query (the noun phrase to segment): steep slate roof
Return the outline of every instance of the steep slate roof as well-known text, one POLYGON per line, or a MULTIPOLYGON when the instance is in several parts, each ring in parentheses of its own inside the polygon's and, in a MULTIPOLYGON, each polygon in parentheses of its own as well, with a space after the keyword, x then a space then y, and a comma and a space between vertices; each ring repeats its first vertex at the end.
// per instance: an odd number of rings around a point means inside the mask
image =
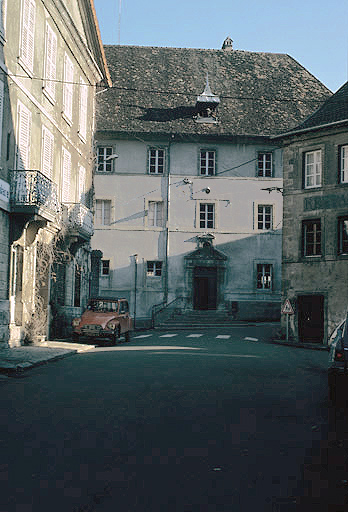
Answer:
POLYGON ((266 136, 290 130, 320 106, 332 94, 327 88, 290 56, 283 54, 261 53, 232 50, 222 50, 124 46, 106 46, 105 53, 113 85, 112 89, 97 95, 97 130, 118 132, 129 135, 133 133, 164 134, 173 133, 199 135, 253 135, 266 136), (197 98, 204 90, 207 72, 212 93, 220 97, 220 104, 217 110, 218 124, 197 123, 192 119, 197 98))
POLYGON ((294 129, 299 130, 312 128, 348 120, 348 81, 315 112, 301 124, 294 129))

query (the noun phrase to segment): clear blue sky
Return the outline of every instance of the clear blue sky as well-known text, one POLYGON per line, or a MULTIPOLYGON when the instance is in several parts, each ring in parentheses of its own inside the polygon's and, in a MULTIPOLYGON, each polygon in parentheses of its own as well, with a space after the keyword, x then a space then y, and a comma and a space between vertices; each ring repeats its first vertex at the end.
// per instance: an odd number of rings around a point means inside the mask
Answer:
POLYGON ((230 36, 234 40, 234 49, 252 51, 286 53, 292 56, 334 92, 348 80, 348 0, 249 0, 94 0, 103 41, 106 44, 118 44, 119 36, 121 44, 128 45, 203 48, 220 48, 226 36, 230 36), (119 11, 120 1, 121 5, 120 32, 119 31, 119 11))

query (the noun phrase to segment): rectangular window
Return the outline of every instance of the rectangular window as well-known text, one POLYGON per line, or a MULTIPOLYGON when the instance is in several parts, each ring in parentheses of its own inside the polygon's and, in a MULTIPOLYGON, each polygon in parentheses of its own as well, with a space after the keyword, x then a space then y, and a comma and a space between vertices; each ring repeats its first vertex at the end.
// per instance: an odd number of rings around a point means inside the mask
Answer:
POLYGON ((259 152, 258 155, 258 177, 272 177, 272 153, 270 152, 259 152))
POLYGON ((79 172, 78 193, 78 200, 81 204, 86 205, 86 168, 80 165, 79 168, 79 172))
POLYGON ((113 164, 114 160, 115 159, 111 158, 113 154, 113 147, 109 147, 99 146, 97 148, 97 171, 100 172, 112 172, 113 170, 113 164))
POLYGON ((149 201, 148 206, 148 226, 151 227, 162 227, 163 225, 163 202, 161 202, 149 201))
POLYGON ((348 183, 348 145, 346 145, 340 147, 340 183, 348 183))
POLYGON ((71 188, 70 186, 71 178, 71 154, 64 147, 62 150, 62 202, 67 203, 71 202, 70 192, 71 188))
POLYGON ((344 216, 346 217, 340 217, 338 220, 338 254, 348 254, 348 216, 344 216))
POLYGON ((96 203, 96 215, 95 213, 96 219, 96 224, 99 225, 110 225, 111 221, 111 200, 98 200, 97 198, 96 203))
POLYGON ((164 172, 165 158, 165 153, 164 149, 156 149, 153 148, 149 149, 149 173, 152 174, 163 174, 164 172))
POLYGON ((45 81, 44 88, 45 92, 49 94, 52 99, 55 99, 55 93, 56 67, 57 45, 57 39, 56 35, 48 23, 46 25, 46 43, 45 66, 45 81))
POLYGON ((148 261, 147 264, 147 276, 160 277, 162 274, 162 261, 148 261))
POLYGON ((87 116, 88 94, 88 87, 85 81, 80 77, 80 90, 79 113, 79 134, 83 140, 86 140, 87 134, 87 116))
POLYGON ((258 205, 258 210, 257 225, 259 230, 267 230, 272 229, 273 223, 273 209, 272 205, 258 205))
POLYGON ((314 256, 321 255, 321 220, 311 220, 309 221, 303 221, 302 226, 302 242, 303 256, 314 256))
POLYGON ((201 150, 200 153, 200 174, 203 175, 210 176, 215 174, 215 151, 211 151, 201 150))
POLYGON ((110 274, 110 260, 101 260, 101 275, 104 276, 109 276, 110 274))
POLYGON ((305 153, 304 158, 304 167, 305 165, 304 174, 304 188, 313 188, 321 186, 322 174, 322 161, 321 150, 316 150, 318 151, 313 151, 305 153))
POLYGON ((74 70, 73 63, 66 53, 64 59, 64 68, 63 99, 63 113, 68 121, 72 121, 73 92, 74 70))
POLYGON ((41 156, 42 160, 42 173, 49 178, 52 179, 53 175, 53 164, 54 142, 54 137, 52 133, 44 126, 42 126, 42 152, 41 156))
POLYGON ((34 49, 34 42, 35 20, 36 6, 34 0, 22 0, 22 19, 21 32, 20 53, 20 57, 23 64, 27 67, 29 71, 33 71, 34 49))
POLYGON ((215 228, 215 206, 214 204, 204 203, 200 203, 200 228, 206 229, 209 228, 215 228))
POLYGON ((18 102, 17 121, 17 132, 16 165, 17 170, 27 170, 29 167, 30 145, 31 127, 31 112, 20 102, 18 102))
POLYGON ((257 289, 272 289, 272 265, 270 264, 257 264, 257 289))

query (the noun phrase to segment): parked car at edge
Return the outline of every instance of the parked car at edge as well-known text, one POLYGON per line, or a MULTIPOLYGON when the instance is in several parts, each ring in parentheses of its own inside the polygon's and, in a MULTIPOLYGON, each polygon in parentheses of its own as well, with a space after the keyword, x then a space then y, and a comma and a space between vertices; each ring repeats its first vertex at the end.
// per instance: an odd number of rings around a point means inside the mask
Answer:
POLYGON ((335 329, 328 340, 329 350, 328 379, 329 391, 329 397, 332 402, 341 405, 348 405, 348 316, 335 329))
POLYGON ((80 318, 76 318, 72 320, 73 338, 76 341, 82 337, 93 338, 110 338, 113 344, 117 343, 121 335, 125 335, 125 341, 130 341, 130 336, 133 329, 133 322, 129 312, 129 305, 126 299, 95 298, 89 300, 87 308, 80 318))

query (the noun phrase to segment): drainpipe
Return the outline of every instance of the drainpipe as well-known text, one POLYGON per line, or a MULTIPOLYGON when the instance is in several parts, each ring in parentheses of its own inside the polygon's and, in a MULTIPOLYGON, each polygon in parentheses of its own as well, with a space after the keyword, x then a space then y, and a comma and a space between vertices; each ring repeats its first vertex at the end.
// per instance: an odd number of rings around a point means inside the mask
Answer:
MULTIPOLYGON (((167 195, 166 200, 166 231, 165 254, 165 264, 164 285, 164 301, 167 305, 168 301, 169 277, 168 267, 169 261, 169 228, 170 206, 170 156, 171 140, 169 140, 168 147, 168 152, 167 175, 167 184, 166 191, 167 195)), ((172 134, 172 139, 174 138, 174 134, 172 134)))
POLYGON ((134 306, 133 323, 133 327, 135 331, 136 325, 136 309, 137 289, 137 254, 135 254, 133 255, 134 259, 134 301, 134 306))

